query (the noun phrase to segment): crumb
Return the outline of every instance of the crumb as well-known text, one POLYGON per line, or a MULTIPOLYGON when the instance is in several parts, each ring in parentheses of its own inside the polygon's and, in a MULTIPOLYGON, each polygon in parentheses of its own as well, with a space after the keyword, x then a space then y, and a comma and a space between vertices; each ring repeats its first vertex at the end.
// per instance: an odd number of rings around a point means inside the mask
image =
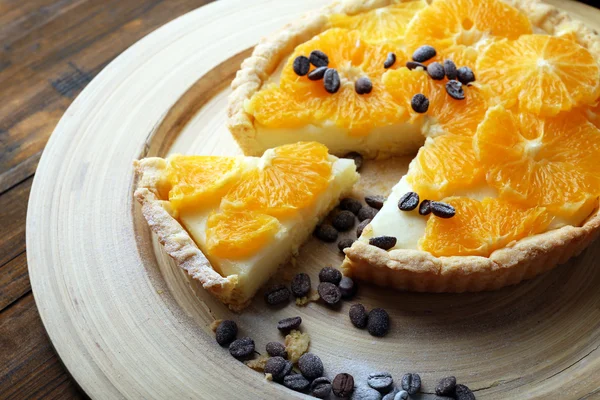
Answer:
POLYGON ((269 356, 265 354, 266 355, 260 355, 257 359, 246 361, 245 364, 246 365, 250 368, 257 371, 262 372, 264 371, 266 363, 269 358, 269 356))
POLYGON ((300 306, 304 306, 311 302, 315 302, 319 300, 321 298, 316 290, 311 290, 310 296, 306 296, 301 298, 297 298, 296 301, 296 305, 300 306))
POLYGON ((157 294, 160 294, 158 295, 163 294, 163 290, 157 290, 157 294))
POLYGON ((216 330, 223 320, 221 319, 217 319, 211 323, 210 328, 213 332, 216 332, 216 330))
POLYGON ((272 381, 273 379, 273 377, 271 373, 267 373, 266 375, 265 373, 265 380, 268 381, 272 381))
POLYGON ((288 354, 288 358, 291 362, 295 364, 303 354, 307 352, 310 342, 310 337, 308 333, 303 333, 296 330, 292 330, 285 338, 285 344, 286 350, 288 354))

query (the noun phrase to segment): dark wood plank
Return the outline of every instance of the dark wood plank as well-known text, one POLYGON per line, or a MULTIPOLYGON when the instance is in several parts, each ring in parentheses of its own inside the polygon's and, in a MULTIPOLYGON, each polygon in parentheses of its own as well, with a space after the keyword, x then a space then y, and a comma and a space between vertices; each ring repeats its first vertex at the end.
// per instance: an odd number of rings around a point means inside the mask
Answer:
POLYGON ((2 224, 0 230, 2 233, 0 236, 0 273, 4 274, 2 266, 25 251, 25 227, 27 204, 33 178, 30 177, 7 192, 0 196, 0 220, 2 224))
POLYGON ((11 304, 16 301, 27 293, 31 291, 31 287, 27 267, 26 253, 23 252, 0 268, 0 310, 3 310, 11 304))

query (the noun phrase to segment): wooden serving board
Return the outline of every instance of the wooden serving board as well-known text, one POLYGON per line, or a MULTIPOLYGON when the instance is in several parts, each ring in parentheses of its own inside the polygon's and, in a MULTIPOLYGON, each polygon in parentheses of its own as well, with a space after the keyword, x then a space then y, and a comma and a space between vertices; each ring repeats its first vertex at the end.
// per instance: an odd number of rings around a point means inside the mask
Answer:
MULTIPOLYGON (((303 308, 292 305, 276 310, 266 308, 260 295, 246 312, 235 316, 174 265, 157 245, 132 198, 132 160, 147 155, 165 155, 171 152, 210 154, 239 154, 239 150, 224 126, 229 81, 258 39, 308 10, 322 6, 327 0, 220 0, 181 17, 146 37, 110 64, 72 104, 57 127, 42 157, 32 190, 27 221, 27 255, 34 294, 43 322, 62 360, 82 388, 93 398, 254 399, 303 397, 279 385, 263 381, 263 376, 238 362, 216 344, 208 326, 214 319, 231 318, 237 320, 243 334, 254 338, 261 353, 269 340, 284 340, 275 327, 279 319, 300 314, 303 320, 302 328, 312 336, 311 350, 322 358, 329 378, 342 371, 353 374, 358 384, 365 384, 369 371, 389 370, 398 381, 405 372, 421 373, 424 394, 414 398, 429 399, 438 379, 451 374, 475 390, 478 399, 518 399, 533 398, 600 399, 600 247, 596 244, 571 262, 537 279, 495 292, 472 294, 427 294, 399 293, 362 284, 358 297, 335 311, 315 303, 303 308), (354 301, 389 310, 393 331, 380 340, 352 327, 346 314, 354 301)), ((386 193, 405 171, 409 158, 366 164, 355 194, 386 193), (385 171, 385 178, 375 183, 368 179, 374 171, 385 171)), ((288 266, 289 272, 307 271, 316 283, 317 270, 328 265, 338 266, 342 259, 336 247, 311 240, 303 248, 296 267, 288 266)), ((550 1, 600 30, 600 10, 569 1, 550 1)))

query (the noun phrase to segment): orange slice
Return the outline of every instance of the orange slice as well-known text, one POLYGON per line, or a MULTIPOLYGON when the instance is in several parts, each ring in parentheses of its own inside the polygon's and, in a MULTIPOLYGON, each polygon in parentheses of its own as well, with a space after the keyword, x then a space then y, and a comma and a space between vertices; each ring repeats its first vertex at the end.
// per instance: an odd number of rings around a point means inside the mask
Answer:
POLYGON ((310 106, 310 99, 295 100, 296 98, 280 89, 276 85, 272 84, 256 93, 246 107, 246 111, 253 115, 255 119, 259 124, 273 128, 298 128, 306 125, 307 121, 311 121, 312 113, 311 109, 315 108, 315 106, 310 106))

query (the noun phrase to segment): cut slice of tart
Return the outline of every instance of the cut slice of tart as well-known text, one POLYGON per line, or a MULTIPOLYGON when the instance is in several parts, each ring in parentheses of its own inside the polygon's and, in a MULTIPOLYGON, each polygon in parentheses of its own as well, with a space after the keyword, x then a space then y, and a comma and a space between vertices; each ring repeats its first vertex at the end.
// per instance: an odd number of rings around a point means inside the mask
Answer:
POLYGON ((340 197, 349 192, 358 178, 354 161, 329 155, 325 146, 312 142, 301 142, 268 150, 260 157, 228 157, 185 155, 173 155, 166 158, 145 158, 134 162, 137 181, 135 197, 142 205, 142 213, 168 254, 195 279, 199 280, 204 287, 232 309, 239 310, 246 306, 259 288, 294 254, 310 235, 319 221, 338 203, 340 197))

